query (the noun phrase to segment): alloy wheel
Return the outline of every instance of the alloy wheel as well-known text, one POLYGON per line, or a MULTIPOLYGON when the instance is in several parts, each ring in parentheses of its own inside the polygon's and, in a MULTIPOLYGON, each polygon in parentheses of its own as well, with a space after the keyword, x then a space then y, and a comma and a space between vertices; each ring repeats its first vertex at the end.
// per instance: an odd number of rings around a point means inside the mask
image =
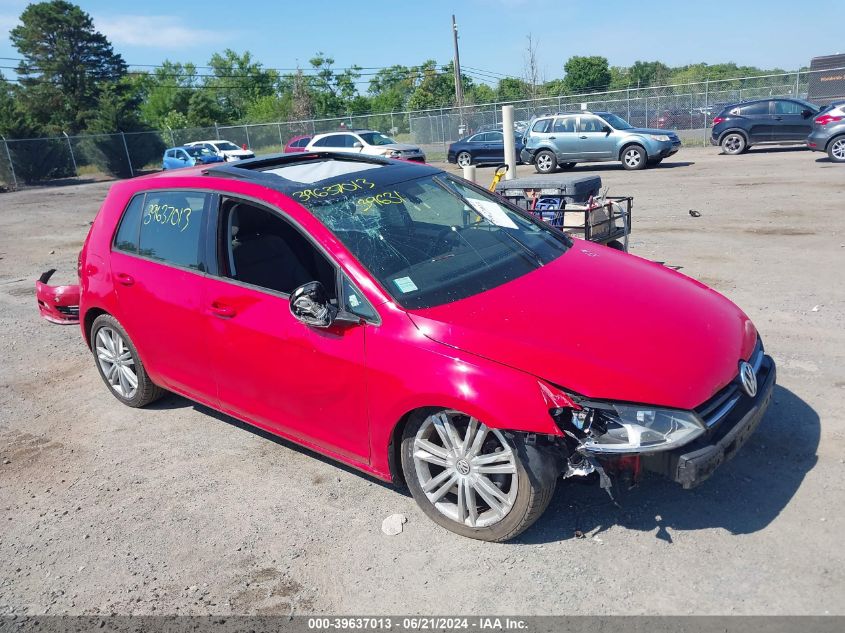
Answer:
POLYGON ((739 134, 730 134, 723 140, 723 147, 728 153, 733 154, 741 152, 745 145, 744 140, 739 134))
POLYGON ((98 362, 104 376, 110 387, 120 396, 125 399, 132 399, 138 390, 138 381, 133 357, 128 345, 119 332, 112 328, 106 326, 99 329, 96 336, 96 353, 98 362))
POLYGON ((471 155, 467 152, 460 152, 457 157, 457 162, 460 167, 469 167, 472 163, 472 159, 471 155))
POLYGON ((456 411, 438 411, 424 420, 414 438, 413 451, 414 468, 422 491, 438 512, 453 521, 473 528, 488 527, 504 519, 513 508, 518 488, 518 474, 514 452, 510 443, 500 431, 491 429, 476 419, 456 411))
POLYGON ((536 165, 539 171, 544 172, 552 171, 551 170, 553 166, 552 162, 552 158, 547 154, 542 154, 536 158, 536 165))
POLYGON ((830 150, 831 155, 835 160, 840 161, 845 161, 845 138, 838 139, 831 145, 830 150))
POLYGON ((624 155, 623 159, 626 165, 630 168, 634 168, 638 166, 642 160, 642 157, 640 151, 632 148, 626 151, 624 155))

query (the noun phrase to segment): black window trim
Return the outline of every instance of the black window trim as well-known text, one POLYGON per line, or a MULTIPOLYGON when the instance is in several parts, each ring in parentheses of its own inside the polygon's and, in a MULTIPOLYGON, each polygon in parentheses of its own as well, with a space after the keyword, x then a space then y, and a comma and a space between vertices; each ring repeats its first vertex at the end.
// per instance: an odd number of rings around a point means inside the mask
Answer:
POLYGON ((256 206, 268 212, 286 222, 311 244, 316 250, 324 256, 335 273, 336 298, 340 307, 342 294, 342 277, 346 277, 350 283, 372 309, 376 316, 376 320, 357 315, 362 320, 378 327, 382 322, 380 314, 368 297, 360 290, 360 286, 345 272, 332 255, 309 234, 300 224, 281 209, 263 200, 242 194, 222 191, 218 193, 214 207, 208 215, 209 221, 205 229, 213 225, 214 231, 206 230, 206 252, 215 255, 209 258, 213 263, 213 274, 210 270, 206 275, 219 281, 256 291, 288 301, 291 293, 284 293, 223 276, 219 270, 219 257, 217 251, 220 243, 218 236, 221 208, 224 200, 239 200, 256 206))
POLYGON ((164 266, 189 272, 203 276, 207 276, 208 266, 207 255, 207 239, 200 239, 198 245, 198 257, 200 268, 194 268, 180 264, 143 255, 140 252, 140 233, 143 216, 143 210, 146 206, 146 198, 149 194, 159 192, 163 193, 174 192, 198 193, 209 196, 209 213, 205 213, 200 230, 201 237, 207 236, 207 224, 211 209, 216 203, 217 191, 203 188, 177 187, 160 187, 139 191, 131 196, 121 212, 119 221, 115 227, 111 242, 110 253, 116 252, 120 254, 140 259, 164 266), (131 202, 138 196, 143 196, 142 211, 139 216, 136 237, 136 245, 138 249, 136 252, 126 251, 116 248, 115 241, 124 216, 131 202))

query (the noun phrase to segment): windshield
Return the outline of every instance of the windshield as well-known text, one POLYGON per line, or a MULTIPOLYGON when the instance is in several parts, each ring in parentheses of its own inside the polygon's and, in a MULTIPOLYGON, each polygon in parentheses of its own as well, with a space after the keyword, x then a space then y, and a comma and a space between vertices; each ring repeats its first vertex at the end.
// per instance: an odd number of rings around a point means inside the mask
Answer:
POLYGON ((219 150, 224 151, 240 150, 241 148, 234 144, 230 142, 226 141, 221 141, 214 144, 219 150))
POLYGON ((607 113, 600 115, 610 126, 617 130, 621 130, 632 129, 632 126, 626 121, 620 117, 611 113, 607 113))
POLYGON ((187 153, 192 157, 209 156, 214 154, 207 146, 203 145, 204 146, 196 146, 188 147, 184 148, 187 153))
POLYGON ((514 211, 490 193, 469 186, 446 174, 379 186, 374 178, 356 178, 352 183, 340 182, 291 194, 331 230, 394 298, 399 304, 408 309, 421 309, 452 302, 494 288, 537 269, 561 256, 572 245, 568 238, 542 223, 514 211))
POLYGON ((358 135, 369 145, 387 145, 396 144, 396 141, 389 137, 379 132, 363 132, 358 135))

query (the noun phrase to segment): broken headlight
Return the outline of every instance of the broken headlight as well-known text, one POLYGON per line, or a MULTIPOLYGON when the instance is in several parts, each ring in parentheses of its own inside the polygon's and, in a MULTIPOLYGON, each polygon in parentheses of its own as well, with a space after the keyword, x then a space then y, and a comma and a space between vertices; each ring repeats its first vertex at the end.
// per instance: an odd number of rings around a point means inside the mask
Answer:
POLYGON ((572 423, 582 434, 581 441, 584 448, 597 453, 624 453, 666 450, 685 444, 695 439, 705 431, 705 427, 692 412, 671 409, 651 408, 635 405, 590 402, 583 404, 581 410, 572 410, 572 423))

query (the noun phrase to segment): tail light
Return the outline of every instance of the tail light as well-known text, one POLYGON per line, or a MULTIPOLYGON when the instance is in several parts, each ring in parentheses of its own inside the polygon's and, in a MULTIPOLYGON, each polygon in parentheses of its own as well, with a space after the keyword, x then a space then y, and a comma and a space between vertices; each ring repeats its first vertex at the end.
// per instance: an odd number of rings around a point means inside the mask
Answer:
POLYGON ((827 114, 819 116, 813 121, 819 125, 824 126, 832 122, 837 122, 842 121, 845 117, 841 116, 834 116, 827 114))
POLYGON ((713 125, 716 125, 726 120, 724 119, 726 118, 719 116, 718 116, 713 119, 713 125))

